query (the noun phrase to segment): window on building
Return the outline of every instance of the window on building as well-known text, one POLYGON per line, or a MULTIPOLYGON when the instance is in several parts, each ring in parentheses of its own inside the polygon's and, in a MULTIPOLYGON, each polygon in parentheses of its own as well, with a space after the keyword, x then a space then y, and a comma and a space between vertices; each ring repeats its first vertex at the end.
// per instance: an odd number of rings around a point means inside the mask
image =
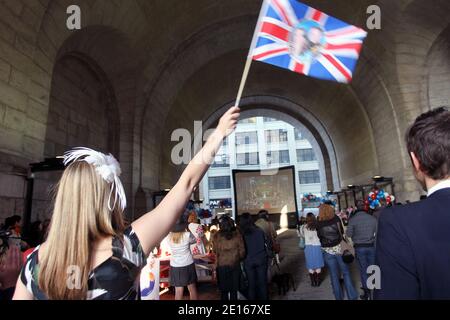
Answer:
POLYGON ((249 118, 241 120, 238 121, 239 124, 254 124, 256 123, 256 119, 254 116, 253 118, 249 118))
POLYGON ((231 181, 229 176, 221 176, 217 177, 209 177, 209 189, 211 190, 230 189, 231 187, 231 181))
POLYGON ((298 128, 294 128, 294 132, 295 138, 298 142, 298 140, 303 140, 303 137, 301 132, 298 128))
POLYGON ((277 119, 269 117, 264 117, 263 120, 265 122, 273 122, 277 121, 277 119))
POLYGON ((270 164, 286 164, 290 163, 289 151, 287 150, 282 150, 280 151, 271 151, 267 152, 266 157, 267 155, 267 163, 270 164))
POLYGON ((265 137, 266 143, 286 142, 287 142, 288 138, 287 134, 287 130, 281 129, 277 129, 279 130, 266 130, 265 133, 265 137))
POLYGON ((235 137, 236 139, 236 145, 256 144, 258 141, 257 136, 257 132, 255 131, 253 132, 242 132, 236 133, 235 137))
POLYGON ((237 153, 236 156, 236 163, 238 166, 249 165, 258 165, 259 163, 259 156, 257 152, 252 152, 254 153, 237 153))
POLYGON ((313 149, 298 149, 296 150, 297 154, 297 162, 316 161, 317 159, 313 149))
POLYGON ((299 180, 300 184, 315 184, 320 183, 320 174, 319 170, 311 170, 307 171, 300 171, 298 172, 299 176, 299 180))
POLYGON ((219 155, 215 157, 215 161, 212 163, 211 167, 217 168, 222 167, 229 167, 229 155, 225 154, 221 155, 219 155))

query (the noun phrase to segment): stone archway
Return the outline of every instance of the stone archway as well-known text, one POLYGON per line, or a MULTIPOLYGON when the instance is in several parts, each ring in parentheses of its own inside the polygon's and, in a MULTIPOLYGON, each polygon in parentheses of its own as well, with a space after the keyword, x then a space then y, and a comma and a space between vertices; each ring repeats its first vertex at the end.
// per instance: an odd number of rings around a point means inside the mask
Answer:
MULTIPOLYGON (((29 163, 42 160, 44 154, 50 155, 49 148, 44 152, 53 67, 65 54, 77 52, 94 61, 103 70, 113 89, 117 103, 120 123, 119 154, 123 171, 123 181, 132 211, 136 211, 133 196, 139 187, 158 190, 176 179, 175 168, 168 168, 165 148, 170 142, 167 136, 175 126, 190 128, 193 119, 202 119, 214 112, 213 108, 234 98, 260 7, 259 1, 216 1, 204 0, 179 2, 79 0, 74 1, 83 11, 82 31, 67 30, 66 24, 68 3, 56 0, 36 0, 22 1, 1 1, 0 34, 0 119, 0 158, 6 190, 0 190, 3 212, 22 211, 24 177, 29 163), (17 185, 12 193, 9 185, 17 185)), ((396 189, 404 200, 418 198, 420 190, 411 172, 403 138, 406 129, 420 112, 444 103, 449 98, 439 93, 449 91, 438 84, 449 80, 439 73, 446 71, 444 56, 449 52, 443 49, 448 38, 448 16, 450 1, 401 0, 351 0, 337 5, 331 1, 312 0, 307 3, 342 20, 363 27, 367 18, 365 10, 369 4, 378 4, 382 10, 382 30, 370 30, 352 83, 346 87, 299 77, 260 65, 253 69, 248 89, 245 93, 249 97, 264 95, 282 97, 303 106, 321 122, 333 140, 342 184, 364 182, 372 174, 398 177, 396 189), (275 77, 277 84, 269 83, 275 77)))
MULTIPOLYGON (((48 158, 60 155, 68 149, 79 146, 88 147, 112 154, 121 162, 122 174, 121 178, 123 182, 126 193, 130 199, 127 214, 132 213, 134 204, 132 195, 133 131, 132 133, 133 121, 134 104, 136 92, 135 69, 135 60, 130 58, 132 54, 127 37, 118 30, 103 26, 93 26, 74 33, 64 41, 57 53, 53 70, 47 115, 43 155, 48 158)), ((34 195, 33 214, 48 215, 42 208, 48 208, 49 191, 54 183, 59 178, 59 174, 47 174, 40 177, 42 181, 38 183, 34 195)))
MULTIPOLYGON (((77 52, 68 52, 61 56, 55 64, 52 81, 45 139, 44 158, 52 158, 63 155, 65 151, 75 147, 89 147, 104 152, 110 152, 120 157, 120 120, 116 97, 112 86, 107 76, 100 66, 90 56, 77 52)), ((41 220, 51 217, 51 201, 55 186, 62 172, 43 172, 34 174, 34 187, 31 220, 41 220)))
MULTIPOLYGON (((320 121, 311 113, 300 105, 286 99, 275 96, 253 96, 241 99, 241 119, 252 117, 272 117, 290 124, 295 127, 302 129, 302 133, 311 144, 316 155, 319 155, 319 161, 323 166, 322 171, 324 175, 320 177, 323 182, 322 190, 340 190, 341 184, 338 164, 333 143, 326 129, 320 121)), ((232 103, 227 103, 218 109, 203 121, 203 132, 216 126, 221 115, 232 106, 232 103)), ((195 136, 193 141, 202 141, 195 136)))
POLYGON ((58 60, 54 69, 48 116, 44 155, 50 157, 61 155, 68 149, 79 146, 87 146, 103 152, 110 152, 116 155, 120 155, 119 145, 120 127, 120 122, 115 93, 108 78, 98 64, 87 56, 80 53, 68 53, 58 60))
MULTIPOLYGON (((376 153, 373 142, 372 131, 363 107, 350 88, 332 83, 317 81, 270 67, 263 64, 254 64, 244 93, 246 98, 258 96, 268 96, 280 98, 280 100, 289 101, 294 105, 301 106, 308 111, 302 112, 302 108, 286 107, 282 111, 296 118, 301 120, 303 114, 312 114, 316 120, 325 128, 328 135, 332 139, 336 157, 339 164, 340 188, 349 184, 364 184, 374 175, 379 174, 376 153), (275 77, 278 81, 270 81, 275 77)), ((161 175, 161 188, 165 188, 174 184, 181 169, 171 164, 170 157, 170 149, 173 144, 170 140, 170 135, 176 128, 184 128, 191 129, 194 120, 204 120, 217 110, 217 107, 227 102, 232 103, 236 93, 242 69, 244 54, 240 49, 218 57, 207 63, 187 80, 174 97, 174 102, 171 106, 167 117, 162 139, 169 142, 162 146, 161 175)))

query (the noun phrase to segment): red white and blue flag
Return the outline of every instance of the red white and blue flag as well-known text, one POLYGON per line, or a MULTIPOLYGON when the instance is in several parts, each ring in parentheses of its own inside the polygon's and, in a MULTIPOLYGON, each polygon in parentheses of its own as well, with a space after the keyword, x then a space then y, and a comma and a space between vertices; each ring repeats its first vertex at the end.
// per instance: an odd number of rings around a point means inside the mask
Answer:
POLYGON ((350 83, 367 32, 362 29, 344 22, 295 0, 265 0, 255 35, 250 55, 252 59, 270 64, 312 77, 345 83, 350 83))

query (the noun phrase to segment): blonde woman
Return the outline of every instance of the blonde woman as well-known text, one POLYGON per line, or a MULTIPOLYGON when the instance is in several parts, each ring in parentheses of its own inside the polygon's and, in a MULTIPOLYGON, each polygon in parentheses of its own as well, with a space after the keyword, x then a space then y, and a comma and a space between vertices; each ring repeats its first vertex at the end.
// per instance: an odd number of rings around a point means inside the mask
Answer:
POLYGON ((127 202, 119 177, 121 169, 114 157, 84 148, 73 150, 65 155, 66 168, 58 184, 51 224, 47 240, 28 257, 17 283, 14 299, 73 299, 77 300, 90 299, 137 299, 138 272, 145 266, 146 258, 151 251, 169 232, 182 213, 192 193, 209 167, 224 138, 234 130, 239 117, 239 108, 233 106, 220 120, 218 126, 200 151, 191 161, 176 184, 158 207, 132 223, 130 227, 125 228, 122 215, 127 202))

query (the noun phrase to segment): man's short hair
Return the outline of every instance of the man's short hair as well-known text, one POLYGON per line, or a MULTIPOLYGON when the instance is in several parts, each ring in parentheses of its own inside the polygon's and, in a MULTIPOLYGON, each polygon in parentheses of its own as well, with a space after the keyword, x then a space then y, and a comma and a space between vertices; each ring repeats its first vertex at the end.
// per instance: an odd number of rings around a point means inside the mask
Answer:
POLYGON ((449 177, 450 165, 450 112, 447 107, 441 107, 425 113, 419 116, 407 132, 406 137, 407 148, 409 153, 413 152, 419 161, 421 171, 434 180, 441 180, 449 177))
POLYGON ((17 223, 20 223, 21 221, 21 217, 18 215, 14 215, 5 219, 4 228, 9 228, 13 226, 17 223))
POLYGON ((258 213, 258 219, 264 219, 268 221, 269 219, 269 213, 268 211, 263 209, 262 211, 261 209, 258 213))
POLYGON ((358 211, 364 211, 365 209, 365 202, 362 200, 357 200, 356 203, 356 207, 358 211))

